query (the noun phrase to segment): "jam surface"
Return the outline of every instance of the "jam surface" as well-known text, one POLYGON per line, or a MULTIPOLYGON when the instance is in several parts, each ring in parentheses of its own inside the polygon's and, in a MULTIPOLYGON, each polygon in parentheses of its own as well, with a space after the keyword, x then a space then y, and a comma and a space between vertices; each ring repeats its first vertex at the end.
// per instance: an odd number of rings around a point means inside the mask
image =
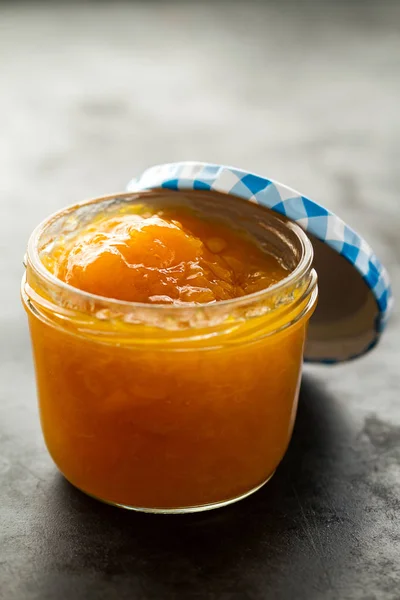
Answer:
POLYGON ((288 272, 275 257, 263 251, 249 235, 223 224, 203 218, 183 208, 175 208, 145 214, 130 213, 100 216, 69 239, 57 243, 44 260, 47 267, 59 278, 72 286, 93 294, 126 301, 161 304, 207 303, 235 298, 265 289, 284 278, 288 272))

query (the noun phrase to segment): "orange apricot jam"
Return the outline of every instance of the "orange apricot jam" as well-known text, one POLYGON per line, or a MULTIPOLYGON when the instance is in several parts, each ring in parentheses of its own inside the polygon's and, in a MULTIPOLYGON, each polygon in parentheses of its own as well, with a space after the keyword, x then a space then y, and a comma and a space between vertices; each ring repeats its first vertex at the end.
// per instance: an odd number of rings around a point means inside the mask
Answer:
POLYGON ((61 239, 44 259, 45 264, 52 273, 70 285, 93 294, 132 302, 177 304, 187 302, 206 303, 231 299, 261 290, 285 278, 289 273, 275 256, 263 252, 253 240, 247 238, 243 232, 232 231, 226 225, 207 220, 180 207, 150 213, 146 207, 142 214, 124 209, 123 214, 100 216, 67 241, 61 239))
POLYGON ((139 510, 181 512, 217 507, 248 495, 268 480, 281 460, 289 443, 296 411, 306 326, 315 303, 316 290, 310 242, 298 227, 257 206, 211 192, 178 193, 160 190, 96 200, 64 210, 45 222, 32 235, 27 252, 27 274, 21 291, 29 319, 35 362, 42 429, 49 452, 62 473, 74 486, 103 501, 139 510))

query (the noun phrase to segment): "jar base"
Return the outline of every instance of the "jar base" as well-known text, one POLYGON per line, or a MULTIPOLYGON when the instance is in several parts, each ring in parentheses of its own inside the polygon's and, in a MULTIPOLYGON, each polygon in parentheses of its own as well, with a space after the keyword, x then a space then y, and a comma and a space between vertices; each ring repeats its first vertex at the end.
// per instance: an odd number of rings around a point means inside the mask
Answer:
POLYGON ((274 470, 262 483, 241 495, 224 501, 207 504, 175 508, 162 508, 152 507, 148 508, 144 507, 139 507, 127 505, 105 500, 94 495, 76 486, 70 482, 73 486, 86 495, 105 504, 137 512, 159 514, 185 514, 208 511, 224 507, 244 499, 261 489, 266 483, 268 483, 275 473, 274 470))

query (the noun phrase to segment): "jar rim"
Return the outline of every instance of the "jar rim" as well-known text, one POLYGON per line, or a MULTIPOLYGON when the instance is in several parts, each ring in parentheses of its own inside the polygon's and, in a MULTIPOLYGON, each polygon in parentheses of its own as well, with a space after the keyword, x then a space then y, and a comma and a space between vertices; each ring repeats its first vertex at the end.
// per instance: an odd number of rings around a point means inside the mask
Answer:
MULTIPOLYGON (((184 302, 177 304, 147 303, 121 300, 90 293, 70 285, 57 277, 46 268, 39 255, 39 241, 46 228, 62 216, 75 211, 85 206, 102 202, 145 198, 155 193, 165 193, 171 190, 156 189, 137 192, 126 192, 96 197, 73 204, 53 213, 36 226, 29 238, 25 263, 29 263, 33 270, 50 285, 57 286, 63 291, 74 295, 85 301, 107 303, 115 310, 138 309, 148 311, 163 311, 177 314, 181 311, 197 311, 205 307, 209 311, 214 308, 222 309, 237 308, 259 301, 263 301, 292 288, 295 283, 302 280, 311 269, 313 261, 313 245, 304 230, 293 221, 285 220, 279 215, 270 210, 271 215, 291 230, 299 241, 301 248, 301 256, 297 265, 285 278, 266 288, 240 297, 207 303, 184 302)), ((185 195, 191 191, 185 190, 185 195)))

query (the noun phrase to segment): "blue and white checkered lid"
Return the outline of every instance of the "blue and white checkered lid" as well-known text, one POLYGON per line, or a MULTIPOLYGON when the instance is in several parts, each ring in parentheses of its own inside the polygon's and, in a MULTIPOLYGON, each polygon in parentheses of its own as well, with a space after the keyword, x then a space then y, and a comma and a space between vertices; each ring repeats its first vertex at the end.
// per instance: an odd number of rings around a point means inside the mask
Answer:
POLYGON ((138 191, 147 189, 164 188, 175 190, 203 190, 223 193, 257 203, 284 215, 301 226, 308 234, 314 246, 316 268, 319 280, 319 299, 318 306, 310 322, 305 357, 309 362, 334 363, 349 360, 367 352, 377 343, 392 310, 393 300, 388 273, 364 239, 338 217, 322 206, 286 186, 269 179, 238 169, 220 165, 196 162, 180 162, 152 167, 128 184, 128 191, 138 191))

